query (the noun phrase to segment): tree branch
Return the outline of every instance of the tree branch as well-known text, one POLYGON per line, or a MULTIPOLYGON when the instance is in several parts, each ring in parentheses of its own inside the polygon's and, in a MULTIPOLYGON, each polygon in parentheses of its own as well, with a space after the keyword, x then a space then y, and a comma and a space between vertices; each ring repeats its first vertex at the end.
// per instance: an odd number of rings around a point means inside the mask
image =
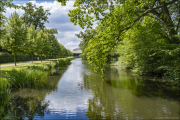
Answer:
MULTIPOLYGON (((132 27, 133 27, 138 20, 144 16, 151 12, 153 12, 159 16, 160 19, 160 14, 154 10, 156 9, 164 7, 163 6, 171 4, 179 0, 174 0, 170 2, 166 3, 163 4, 155 8, 153 8, 153 7, 156 2, 156 0, 155 1, 152 6, 151 9, 147 9, 142 15, 138 16, 138 18, 134 20, 135 21, 131 24, 132 25, 128 27, 123 29, 123 30, 120 30, 118 34, 116 34, 118 35, 113 38, 116 38, 114 43, 113 46, 115 46, 115 43, 116 45, 119 40, 120 34, 124 31, 126 32, 127 31, 132 27)), ((168 37, 161 34, 162 36, 166 38, 171 42, 171 41, 168 37)), ((112 50, 111 49, 114 47, 110 47, 112 48, 108 50, 108 52, 112 50)))

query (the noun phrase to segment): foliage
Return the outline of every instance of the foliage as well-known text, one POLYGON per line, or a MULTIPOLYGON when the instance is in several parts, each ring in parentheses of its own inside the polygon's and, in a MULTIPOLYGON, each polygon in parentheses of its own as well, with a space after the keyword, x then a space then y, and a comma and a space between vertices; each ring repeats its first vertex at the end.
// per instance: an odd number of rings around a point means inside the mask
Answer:
MULTIPOLYGON (((5 8, 2 8, 5 6, 9 6, 10 7, 12 6, 16 8, 20 8, 21 7, 26 12, 21 17, 15 12, 10 16, 5 27, 5 17, 2 17, 1 21, 3 21, 3 36, 1 37, 0 46, 4 49, 11 51, 14 56, 15 66, 16 64, 17 58, 17 54, 24 54, 25 56, 31 54, 32 56, 32 61, 33 63, 34 56, 41 56, 41 62, 44 56, 48 58, 56 58, 70 56, 72 55, 72 52, 60 44, 54 34, 58 34, 58 33, 57 29, 53 28, 52 29, 48 29, 44 27, 45 22, 48 22, 48 18, 47 16, 51 14, 46 9, 45 12, 41 5, 39 8, 38 8, 30 2, 25 5, 27 6, 14 6, 16 5, 9 3, 12 1, 8 1, 4 0, 0 3, 4 6, 1 8, 2 12, 5 12, 5 8), (4 29, 6 26, 6 30, 4 29)), ((4 62, 13 61, 10 55, 8 56, 4 54, 5 58, 9 58, 8 59, 7 61, 0 60, 4 62)))
MULTIPOLYGON (((121 63, 126 67, 131 68, 141 74, 143 73, 154 74, 170 80, 175 80, 174 84, 178 85, 180 73, 179 68, 179 50, 180 36, 179 32, 180 26, 180 16, 179 18, 180 10, 180 1, 176 0, 143 0, 139 1, 135 0, 120 0, 116 1, 106 0, 81 0, 83 1, 76 0, 74 4, 74 9, 69 11, 68 15, 69 15, 71 21, 74 25, 78 24, 82 28, 92 28, 93 22, 96 21, 98 25, 95 30, 97 34, 91 38, 88 36, 85 38, 87 34, 87 30, 82 34, 81 32, 78 37, 82 39, 83 37, 83 42, 80 43, 80 47, 82 48, 83 52, 82 56, 86 56, 90 64, 94 64, 95 71, 101 70, 103 74, 104 74, 109 61, 109 56, 111 56, 115 53, 116 54, 120 54, 120 58, 121 63), (83 49, 82 44, 85 44, 83 49)), ((67 0, 57 0, 58 2, 62 2, 64 6, 67 0)))
MULTIPOLYGON (((118 51, 120 54, 120 64, 127 68, 131 68, 140 74, 142 74, 146 73, 146 75, 156 75, 163 78, 171 80, 173 79, 177 82, 179 82, 180 74, 178 62, 180 59, 179 55, 180 57, 179 50, 180 50, 179 45, 175 44, 171 44, 169 40, 163 36, 162 35, 164 31, 162 31, 160 26, 156 22, 151 19, 153 18, 146 17, 143 24, 139 25, 141 26, 136 26, 132 29, 128 31, 125 35, 123 40, 118 47, 118 51)), ((178 83, 175 85, 179 86, 178 83)))
POLYGON ((51 58, 55 58, 62 57, 71 56, 72 54, 72 52, 64 47, 64 46, 60 44, 54 34, 57 34, 57 30, 55 29, 45 29, 44 31, 40 30, 39 32, 38 30, 37 39, 37 46, 38 50, 37 50, 38 52, 37 53, 42 56, 42 55, 47 56, 51 56, 51 58))
POLYGON ((88 29, 83 32, 82 31, 78 34, 75 35, 82 40, 79 45, 79 46, 82 51, 81 55, 79 56, 82 57, 82 59, 87 59, 87 51, 86 53, 85 49, 88 45, 89 40, 94 37, 97 33, 97 30, 93 29, 92 30, 88 29))
POLYGON ((48 22, 48 15, 50 15, 49 11, 48 13, 49 10, 44 10, 42 6, 38 7, 37 8, 35 4, 34 6, 31 2, 26 3, 26 6, 21 6, 21 7, 25 12, 22 17, 23 21, 25 22, 26 26, 30 26, 32 24, 34 25, 36 30, 44 29, 45 28, 44 24, 46 23, 44 22, 48 22))
MULTIPOLYGON (((163 28, 167 30, 166 36, 167 35, 171 38, 171 42, 176 44, 180 42, 177 37, 179 29, 179 13, 180 1, 176 0, 171 0, 173 1, 167 0, 168 1, 160 0, 143 0, 139 1, 135 0, 120 0, 116 1, 108 0, 81 0, 83 1, 76 0, 74 4, 75 9, 69 11, 69 15, 70 19, 74 24, 75 25, 78 23, 80 27, 84 29, 84 27, 91 28, 92 28, 91 25, 92 27, 94 21, 98 21, 102 23, 103 25, 107 26, 108 23, 115 24, 113 23, 118 23, 120 24, 116 27, 119 27, 118 31, 116 34, 117 37, 123 35, 125 31, 129 30, 131 28, 136 24, 134 23, 141 23, 141 19, 145 16, 150 16, 159 21, 160 24, 164 25, 163 28), (119 20, 115 22, 114 18, 119 20), (121 20, 121 23, 117 22, 121 20), (173 15, 173 19, 172 21, 172 17, 173 15), (109 21, 106 20, 109 19, 109 21)), ((65 4, 67 0, 57 0, 58 2, 62 2, 62 4, 65 4)))

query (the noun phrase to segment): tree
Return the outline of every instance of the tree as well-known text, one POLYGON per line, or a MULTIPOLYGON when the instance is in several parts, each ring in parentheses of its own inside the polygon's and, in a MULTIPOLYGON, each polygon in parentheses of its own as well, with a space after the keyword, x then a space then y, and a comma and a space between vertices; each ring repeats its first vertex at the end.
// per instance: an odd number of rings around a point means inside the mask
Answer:
POLYGON ((61 53, 61 49, 58 41, 56 38, 54 38, 52 43, 52 47, 51 52, 53 58, 53 55, 56 59, 59 53, 60 51, 61 53))
POLYGON ((37 48, 39 48, 37 52, 37 53, 41 55, 41 63, 42 61, 42 55, 46 55, 44 56, 48 55, 49 51, 50 51, 50 47, 48 43, 48 38, 49 40, 48 33, 44 32, 41 30, 39 32, 38 30, 37 39, 37 48))
MULTIPOLYGON (((136 23, 140 22, 143 17, 146 16, 150 16, 159 21, 167 30, 167 35, 170 36, 171 40, 172 43, 177 44, 180 42, 178 37, 177 39, 177 37, 180 23, 180 19, 179 15, 180 11, 180 1, 178 0, 140 0, 142 1, 134 0, 117 0, 119 1, 114 0, 115 4, 114 4, 112 0, 84 0, 80 1, 76 0, 74 4, 75 9, 69 11, 69 16, 71 21, 76 25, 78 23, 83 29, 85 26, 90 29, 93 24, 91 23, 94 21, 93 16, 89 16, 93 13, 95 16, 96 20, 97 20, 104 23, 102 24, 106 24, 107 21, 106 21, 109 17, 113 18, 112 16, 114 11, 118 12, 118 19, 121 20, 127 19, 124 25, 121 25, 121 27, 118 31, 117 38, 121 35, 123 35, 125 31, 126 31, 133 27, 136 23), (111 12, 104 12, 108 10, 111 12), (100 15, 102 16, 100 19, 100 15), (118 10, 116 9, 119 8, 118 10)), ((65 4, 67 0, 57 0, 58 2, 62 2, 62 4, 65 4)), ((108 21, 110 22, 113 23, 113 19, 112 21, 108 21)))
POLYGON ((14 54, 15 67, 16 65, 16 54, 19 53, 24 53, 25 48, 24 46, 27 39, 27 30, 24 23, 23 22, 19 16, 15 11, 9 18, 6 26, 7 30, 7 32, 5 36, 1 41, 1 45, 6 49, 12 51, 12 54, 14 54))
POLYGON ((32 24, 34 25, 36 30, 43 29, 45 28, 44 24, 46 23, 44 22, 49 22, 48 19, 48 15, 50 15, 49 11, 48 13, 49 10, 44 10, 42 6, 41 6, 37 8, 35 4, 34 6, 31 2, 26 3, 26 6, 21 6, 22 8, 25 12, 22 17, 26 25, 26 26, 30 26, 32 24))
POLYGON ((38 43, 37 40, 37 30, 36 30, 34 25, 32 23, 29 28, 28 26, 27 42, 26 43, 26 53, 28 53, 32 55, 32 64, 33 62, 33 54, 36 53, 37 53, 38 49, 39 49, 37 43, 38 43))
POLYGON ((44 32, 46 32, 48 36, 48 37, 47 41, 48 39, 48 44, 50 49, 47 54, 48 55, 54 56, 53 55, 54 51, 52 50, 56 50, 55 49, 53 45, 55 44, 53 43, 56 39, 54 34, 58 34, 57 29, 54 28, 50 29, 46 29, 45 27, 44 32))
MULTIPOLYGON (((180 10, 180 0, 140 0, 142 1, 134 0, 117 0, 119 1, 114 0, 114 2, 111 0, 81 0, 83 1, 76 0, 74 4, 75 9, 69 11, 69 16, 71 21, 75 25, 78 23, 81 28, 92 28, 93 22, 97 21, 99 26, 103 28, 99 33, 99 34, 95 36, 88 42, 88 46, 86 50, 88 55, 88 59, 91 63, 95 65, 96 70, 100 70, 100 68, 103 73, 107 64, 107 58, 118 45, 120 41, 124 40, 124 37, 128 31, 132 29, 136 26, 139 30, 143 26, 141 25, 147 17, 149 18, 153 18, 152 21, 158 26, 158 30, 156 27, 147 27, 147 31, 150 29, 154 30, 154 33, 159 34, 159 37, 164 37, 164 39, 168 40, 170 44, 174 44, 179 45, 180 41, 180 36, 179 38, 180 32, 179 33, 180 26, 180 16, 179 18, 180 10)), ((67 0, 56 0, 65 5, 67 0)), ((154 34, 150 34, 151 38, 152 38, 154 34)), ((173 48, 176 49, 177 47, 173 48)))

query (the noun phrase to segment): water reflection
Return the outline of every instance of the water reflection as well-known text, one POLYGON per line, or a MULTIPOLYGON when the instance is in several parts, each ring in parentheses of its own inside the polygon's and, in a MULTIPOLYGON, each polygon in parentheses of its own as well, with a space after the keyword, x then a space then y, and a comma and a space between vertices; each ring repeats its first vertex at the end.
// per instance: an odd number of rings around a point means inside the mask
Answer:
POLYGON ((94 97, 88 100, 89 102, 88 112, 85 114, 91 119, 123 119, 155 119, 159 117, 164 118, 168 116, 170 118, 179 119, 179 105, 178 101, 179 97, 178 92, 168 90, 161 86, 161 84, 151 81, 145 81, 141 78, 134 77, 126 71, 125 72, 118 70, 114 67, 108 68, 106 75, 106 81, 101 82, 100 75, 96 74, 94 75, 92 67, 85 63, 84 66, 84 72, 82 73, 84 77, 83 81, 79 85, 84 84, 85 89, 93 91, 94 97))
POLYGON ((50 101, 49 107, 48 107, 50 110, 50 114, 45 116, 44 118, 53 119, 76 119, 89 119, 85 117, 85 112, 87 112, 88 105, 87 100, 93 96, 89 94, 84 90, 82 89, 81 91, 80 87, 83 88, 82 86, 77 86, 78 83, 83 80, 83 76, 81 76, 81 74, 83 71, 83 67, 82 63, 80 59, 75 59, 77 60, 73 60, 71 65, 69 66, 67 70, 63 75, 58 85, 58 90, 52 94, 46 96, 46 100, 49 101, 50 101))
POLYGON ((30 98, 23 98, 18 96, 18 97, 15 96, 9 100, 5 105, 4 103, 5 107, 3 108, 4 110, 2 115, 1 113, 1 119, 25 119, 23 118, 33 119, 36 115, 40 116, 44 116, 45 113, 48 113, 48 102, 45 102, 41 100, 30 98))

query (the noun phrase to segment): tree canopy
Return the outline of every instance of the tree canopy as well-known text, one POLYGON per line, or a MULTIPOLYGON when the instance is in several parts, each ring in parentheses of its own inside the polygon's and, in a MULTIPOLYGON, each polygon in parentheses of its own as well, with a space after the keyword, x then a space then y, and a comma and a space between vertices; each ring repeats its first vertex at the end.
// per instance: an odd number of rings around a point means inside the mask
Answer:
MULTIPOLYGON (((118 22, 114 19, 125 22, 121 25, 117 25, 119 26, 118 32, 116 36, 118 37, 124 34, 124 32, 131 28, 137 23, 137 24, 141 22, 144 16, 149 16, 155 18, 153 19, 159 21, 159 24, 161 24, 163 28, 167 30, 167 36, 171 38, 171 42, 174 43, 179 43, 179 41, 176 35, 177 35, 179 28, 180 21, 179 19, 180 5, 180 1, 176 0, 139 0, 141 1, 135 0, 83 0, 76 0, 74 4, 75 9, 71 10, 69 10, 69 15, 70 19, 76 26, 77 22, 81 28, 82 28, 86 27, 90 29, 93 24, 93 20, 98 21, 104 25, 108 23, 112 24, 114 22, 118 22), (106 20, 109 19, 108 21, 106 20)), ((63 3, 61 4, 65 4, 67 0, 57 0, 57 1, 63 3)))
MULTIPOLYGON (((120 55, 119 61, 127 67, 135 69, 138 71, 158 74, 166 76, 175 76, 172 78, 180 78, 179 66, 177 61, 180 59, 179 56, 180 30, 180 0, 80 0, 82 1, 76 0, 74 3, 74 9, 69 11, 68 15, 69 15, 71 21, 76 25, 78 24, 81 28, 92 29, 89 33, 93 34, 93 30, 94 30, 98 33, 95 36, 83 38, 87 35, 87 31, 78 35, 82 40, 80 47, 86 55, 89 62, 95 66, 95 70, 101 70, 103 74, 108 64, 108 56, 117 51, 120 55), (97 27, 93 29, 92 28, 94 21, 97 21, 97 27)), ((67 0, 56 0, 62 3, 62 5, 66 5, 67 0)))
POLYGON ((43 29, 45 28, 44 24, 46 23, 44 22, 49 22, 48 19, 48 15, 50 15, 49 11, 48 13, 49 10, 45 10, 44 11, 43 6, 37 7, 30 2, 29 2, 25 4, 27 5, 25 6, 21 6, 21 7, 25 12, 22 17, 24 21, 26 24, 26 26, 30 26, 32 24, 34 25, 36 30, 43 29))

